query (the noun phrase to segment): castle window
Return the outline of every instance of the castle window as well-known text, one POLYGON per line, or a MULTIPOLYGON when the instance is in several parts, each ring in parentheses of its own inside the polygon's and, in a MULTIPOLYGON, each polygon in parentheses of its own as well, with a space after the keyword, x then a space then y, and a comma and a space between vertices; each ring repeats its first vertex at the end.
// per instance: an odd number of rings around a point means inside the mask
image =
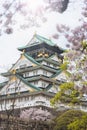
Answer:
POLYGON ((9 100, 7 100, 6 103, 9 104, 9 100))
POLYGON ((33 75, 37 75, 38 73, 38 71, 36 69, 34 72, 33 70, 33 75))
POLYGON ((21 90, 21 87, 18 87, 18 90, 21 90))
POLYGON ((50 66, 50 64, 51 63, 47 62, 47 65, 50 66))
POLYGON ((29 97, 25 97, 25 101, 28 101, 29 99, 29 97))
POLYGON ((42 87, 45 88, 46 87, 46 83, 44 82, 42 82, 42 87))
POLYGON ((10 88, 7 88, 7 92, 11 91, 10 90, 10 88))
POLYGON ((35 80, 34 85, 37 85, 38 83, 38 81, 36 81, 35 80))
POLYGON ((47 76, 47 71, 44 70, 43 72, 44 73, 42 74, 47 76))
POLYGON ((18 89, 18 87, 16 87, 15 90, 16 92, 18 89))
POLYGON ((53 65, 54 68, 56 68, 56 65, 53 65))
POLYGON ((18 100, 19 102, 23 102, 21 101, 24 99, 20 98, 18 100))
POLYGON ((31 96, 31 100, 34 100, 36 98, 33 96, 31 96))
POLYGON ((82 104, 82 109, 85 109, 83 110, 87 109, 87 106, 83 105, 82 104))
POLYGON ((23 77, 29 77, 29 72, 27 72, 23 74, 23 77))

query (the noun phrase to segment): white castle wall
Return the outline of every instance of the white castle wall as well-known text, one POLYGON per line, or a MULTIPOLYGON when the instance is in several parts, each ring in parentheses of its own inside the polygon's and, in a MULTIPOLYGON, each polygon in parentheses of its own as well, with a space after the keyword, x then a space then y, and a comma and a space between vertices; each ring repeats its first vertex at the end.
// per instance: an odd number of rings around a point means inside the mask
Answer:
POLYGON ((32 82, 32 84, 38 87, 45 88, 49 85, 49 82, 48 82, 41 80, 37 80, 39 81, 32 82))
POLYGON ((53 73, 47 71, 42 69, 36 69, 38 70, 34 70, 29 72, 25 72, 23 75, 23 77, 29 77, 39 75, 43 75, 48 76, 48 77, 52 75, 53 73))
POLYGON ((38 95, 36 96, 29 96, 16 99, 13 99, 13 101, 11 100, 4 100, 1 102, 0 103, 0 111, 4 110, 8 110, 11 109, 11 108, 13 104, 14 101, 14 108, 20 108, 29 107, 41 105, 42 106, 52 107, 50 104, 50 97, 42 96, 44 95, 40 96, 42 95, 38 95))

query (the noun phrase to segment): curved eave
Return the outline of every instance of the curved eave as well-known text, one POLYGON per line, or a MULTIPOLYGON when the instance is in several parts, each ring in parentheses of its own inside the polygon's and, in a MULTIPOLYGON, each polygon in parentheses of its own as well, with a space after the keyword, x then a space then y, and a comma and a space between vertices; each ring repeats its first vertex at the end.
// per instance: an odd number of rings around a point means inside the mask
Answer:
POLYGON ((50 77, 50 78, 54 78, 62 72, 62 70, 60 68, 56 73, 51 76, 50 77))
POLYGON ((29 60, 35 64, 38 65, 40 65, 37 61, 26 53, 24 53, 24 56, 29 60))
POLYGON ((17 73, 22 73, 30 71, 35 70, 40 68, 40 66, 30 66, 32 67, 21 68, 16 70, 17 73))
POLYGON ((17 69, 16 70, 17 73, 24 73, 22 72, 32 71, 38 69, 43 69, 48 71, 51 72, 55 73, 59 70, 61 70, 59 68, 57 69, 44 65, 43 65, 39 63, 38 62, 39 65, 29 67, 17 69))
MULTIPOLYGON (((42 69, 49 71, 49 72, 57 73, 57 74, 60 73, 60 69, 53 69, 53 68, 49 68, 49 67, 43 65, 39 65, 39 66, 27 67, 27 68, 20 68, 20 69, 16 69, 16 73, 23 73, 28 71, 33 71, 33 70, 42 69), (57 73, 57 72, 59 72, 57 73)), ((6 77, 14 75, 12 72, 1 73, 2 76, 6 77)), ((55 77, 55 76, 54 76, 55 77)))
POLYGON ((4 87, 8 82, 7 80, 6 82, 0 83, 0 89, 4 87))
POLYGON ((55 61, 51 59, 42 57, 43 58, 40 58, 36 59, 37 62, 46 61, 53 64, 57 65, 61 65, 57 62, 59 61, 55 61))
POLYGON ((6 73, 1 73, 2 76, 7 77, 12 75, 12 73, 10 72, 4 72, 6 73))
POLYGON ((0 100, 7 99, 14 99, 14 95, 15 97, 16 98, 17 98, 25 96, 26 97, 27 96, 31 96, 44 95, 50 97, 54 97, 54 93, 46 92, 48 91, 44 91, 40 90, 42 91, 29 92, 30 91, 20 92, 20 94, 17 93, 9 94, 9 96, 7 95, 0 95, 0 100))
POLYGON ((56 73, 59 69, 55 69, 51 67, 44 65, 40 67, 48 71, 56 73))
POLYGON ((20 52, 21 51, 25 50, 31 46, 23 46, 25 47, 21 47, 17 48, 20 52))
POLYGON ((61 84, 61 81, 59 81, 55 79, 47 77, 43 75, 39 75, 41 76, 38 76, 30 78, 26 78, 25 80, 31 82, 37 80, 42 80, 53 83, 58 84, 58 85, 61 84))

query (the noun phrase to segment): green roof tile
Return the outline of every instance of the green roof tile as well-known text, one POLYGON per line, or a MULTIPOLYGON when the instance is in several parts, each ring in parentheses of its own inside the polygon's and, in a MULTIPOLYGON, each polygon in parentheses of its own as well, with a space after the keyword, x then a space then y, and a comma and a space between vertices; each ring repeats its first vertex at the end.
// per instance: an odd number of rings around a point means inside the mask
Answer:
POLYGON ((57 44, 55 44, 49 39, 48 39, 36 34, 36 38, 42 42, 44 42, 51 46, 55 46, 57 44))
POLYGON ((49 78, 53 78, 60 74, 60 73, 63 71, 59 69, 56 73, 56 74, 53 75, 49 78))
POLYGON ((24 53, 24 56, 32 62, 37 65, 40 65, 40 63, 39 63, 33 58, 28 54, 26 53, 24 53))
POLYGON ((51 46, 55 46, 57 44, 55 44, 49 39, 43 37, 37 34, 35 34, 31 40, 26 46, 20 47, 19 46, 18 50, 22 50, 27 48, 28 47, 34 46, 40 44, 44 42, 49 45, 51 46), (35 40, 34 41, 34 39, 35 39, 35 40))
POLYGON ((6 82, 0 83, 0 88, 4 87, 8 82, 7 80, 6 82))

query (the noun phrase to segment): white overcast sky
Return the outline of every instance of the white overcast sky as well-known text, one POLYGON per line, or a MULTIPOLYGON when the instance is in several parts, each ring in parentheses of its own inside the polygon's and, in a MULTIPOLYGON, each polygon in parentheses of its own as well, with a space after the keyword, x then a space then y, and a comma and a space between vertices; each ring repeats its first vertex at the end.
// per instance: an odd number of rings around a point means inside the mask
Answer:
MULTIPOLYGON (((78 20, 81 16, 81 11, 83 0, 79 1, 81 0, 69 0, 72 2, 70 3, 68 8, 63 14, 57 13, 52 12, 48 14, 46 14, 46 16, 48 19, 48 21, 42 24, 43 25, 39 28, 35 28, 35 27, 28 29, 24 30, 16 29, 13 34, 9 35, 5 34, 1 36, 0 37, 0 69, 1 73, 2 71, 7 69, 8 67, 9 66, 10 66, 15 63, 18 58, 20 54, 18 50, 16 49, 19 47, 23 46, 27 44, 34 34, 35 33, 37 33, 48 38, 52 38, 51 37, 56 31, 56 26, 55 28, 56 23, 69 25, 70 27, 74 27, 78 25, 79 24, 78 20)), ((63 48, 64 48, 64 43, 62 35, 61 37, 61 41, 58 41, 57 44, 63 48)))

